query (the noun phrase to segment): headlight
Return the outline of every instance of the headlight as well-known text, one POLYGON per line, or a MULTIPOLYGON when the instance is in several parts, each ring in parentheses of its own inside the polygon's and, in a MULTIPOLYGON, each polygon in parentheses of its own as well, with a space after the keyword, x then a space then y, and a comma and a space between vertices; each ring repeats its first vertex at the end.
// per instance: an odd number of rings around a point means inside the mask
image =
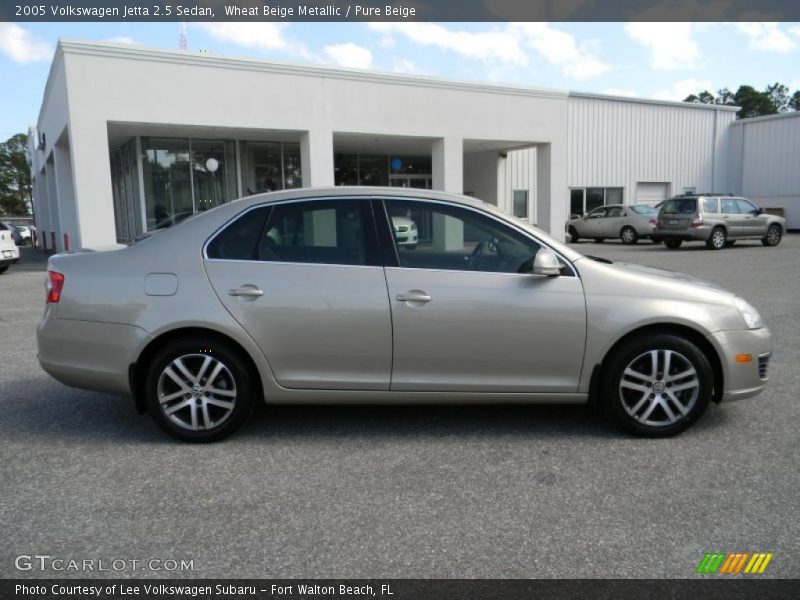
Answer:
POLYGON ((736 305, 742 317, 750 329, 758 329, 763 327, 763 322, 758 312, 755 308, 742 298, 736 296, 735 301, 736 305))

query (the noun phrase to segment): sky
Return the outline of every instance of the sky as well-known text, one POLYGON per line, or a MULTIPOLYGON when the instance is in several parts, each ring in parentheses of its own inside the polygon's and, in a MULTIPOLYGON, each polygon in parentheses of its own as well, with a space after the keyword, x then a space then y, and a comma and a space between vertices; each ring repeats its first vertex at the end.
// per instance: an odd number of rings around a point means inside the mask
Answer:
MULTIPOLYGON (((779 80, 794 91, 800 88, 800 23, 239 23, 187 23, 188 50, 218 54, 436 76, 465 80, 675 100, 681 100, 690 93, 748 84, 760 89, 779 80)), ((26 129, 36 122, 55 45, 60 37, 99 41, 103 40, 174 49, 179 47, 178 23, 0 23, 0 141, 26 129)))

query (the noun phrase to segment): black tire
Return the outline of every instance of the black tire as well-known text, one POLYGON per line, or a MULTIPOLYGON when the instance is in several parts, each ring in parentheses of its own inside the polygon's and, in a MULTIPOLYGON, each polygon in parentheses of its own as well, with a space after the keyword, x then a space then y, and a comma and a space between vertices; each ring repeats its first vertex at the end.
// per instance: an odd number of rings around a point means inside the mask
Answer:
POLYGON ((664 244, 667 248, 672 249, 679 249, 682 244, 682 240, 678 239, 666 239, 668 240, 664 240, 664 244))
POLYGON ((580 240, 580 236, 578 234, 577 230, 572 226, 571 225, 568 229, 568 233, 570 237, 570 242, 572 243, 576 243, 580 240))
POLYGON ((629 226, 626 226, 621 229, 620 234, 620 238, 624 244, 631 245, 635 244, 639 241, 639 236, 635 229, 629 226))
POLYGON ((9 266, 10 265, 2 265, 4 266, 0 266, 0 274, 1 274, 8 270, 9 266))
POLYGON ((597 243, 603 243, 605 239, 606 238, 594 238, 594 242, 597 243))
POLYGON ((781 226, 777 224, 773 224, 769 226, 769 227, 765 236, 761 241, 764 246, 772 247, 777 246, 780 242, 782 238, 783 231, 781 226))
POLYGON ((713 250, 720 250, 725 248, 727 243, 727 231, 722 227, 715 227, 711 232, 708 239, 706 241, 706 248, 713 250))
POLYGON ((172 341, 156 352, 149 365, 145 382, 145 402, 149 413, 158 426, 173 437, 186 442, 205 443, 221 440, 236 431, 251 413, 255 404, 256 392, 255 380, 245 360, 227 344, 213 337, 187 336, 172 341), (181 390, 173 378, 167 377, 164 370, 179 358, 190 373, 199 374, 206 357, 211 357, 215 364, 204 372, 213 374, 216 370, 216 364, 221 363, 223 367, 213 381, 205 382, 216 391, 212 392, 196 390, 198 385, 188 388, 188 379, 181 374, 185 389, 181 390), (177 395, 175 401, 162 404, 159 400, 159 385, 169 392, 165 396, 177 395), (185 407, 176 410, 174 419, 182 421, 184 425, 175 422, 172 417, 166 415, 164 407, 175 409, 177 405, 187 403, 185 407), (211 426, 207 428, 200 424, 203 414, 201 403, 205 406, 211 426), (195 421, 201 428, 192 430, 190 421, 192 413, 196 414, 195 421), (210 402, 215 401, 225 405, 230 401, 233 392, 233 406, 224 408, 210 402))
POLYGON ((706 409, 713 393, 714 385, 713 372, 706 356, 693 342, 677 335, 663 333, 648 335, 625 344, 613 353, 605 362, 602 386, 603 402, 607 413, 617 425, 636 435, 651 437, 665 437, 679 433, 697 421, 706 409), (690 371, 689 366, 695 371, 684 377, 675 377, 674 384, 663 372, 655 374, 655 381, 648 383, 645 378, 632 377, 628 369, 645 374, 651 374, 652 351, 657 351, 658 369, 665 367, 666 352, 670 354, 670 373, 672 377, 690 371), (687 386, 693 386, 670 394, 669 389, 687 386), (639 385, 640 389, 628 389, 627 383, 639 385), (627 386, 621 386, 624 375, 627 386))

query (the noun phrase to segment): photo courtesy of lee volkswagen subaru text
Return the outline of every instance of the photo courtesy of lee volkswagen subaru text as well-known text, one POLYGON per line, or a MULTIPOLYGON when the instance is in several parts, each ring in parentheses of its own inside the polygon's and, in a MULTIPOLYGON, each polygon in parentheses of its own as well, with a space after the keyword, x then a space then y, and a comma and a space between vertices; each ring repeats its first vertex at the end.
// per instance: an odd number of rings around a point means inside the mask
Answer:
POLYGON ((256 403, 432 403, 436 402, 599 403, 620 426, 637 435, 665 436, 681 432, 700 417, 710 401, 722 402, 756 395, 766 387, 771 337, 754 307, 728 291, 678 273, 584 256, 542 232, 475 199, 430 191, 339 187, 256 195, 215 208, 120 250, 56 255, 49 260, 46 309, 37 330, 40 364, 49 374, 67 385, 129 396, 168 433, 185 441, 204 442, 222 439, 242 425, 256 403), (416 225, 416 244, 399 242, 398 224, 416 225))

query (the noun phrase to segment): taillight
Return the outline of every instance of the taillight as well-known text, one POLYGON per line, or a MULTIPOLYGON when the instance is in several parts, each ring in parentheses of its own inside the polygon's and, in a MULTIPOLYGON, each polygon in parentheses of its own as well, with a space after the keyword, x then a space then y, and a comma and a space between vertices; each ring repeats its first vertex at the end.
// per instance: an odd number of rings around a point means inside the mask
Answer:
POLYGON ((48 271, 48 279, 46 283, 47 298, 46 303, 58 303, 59 301, 65 278, 63 274, 55 271, 48 271))
POLYGON ((653 218, 654 219, 650 219, 649 222, 650 225, 656 225, 657 223, 657 219, 653 218))
POLYGON ((699 214, 695 214, 693 219, 691 222, 690 226, 693 228, 699 227, 703 225, 703 219, 701 215, 699 214))

